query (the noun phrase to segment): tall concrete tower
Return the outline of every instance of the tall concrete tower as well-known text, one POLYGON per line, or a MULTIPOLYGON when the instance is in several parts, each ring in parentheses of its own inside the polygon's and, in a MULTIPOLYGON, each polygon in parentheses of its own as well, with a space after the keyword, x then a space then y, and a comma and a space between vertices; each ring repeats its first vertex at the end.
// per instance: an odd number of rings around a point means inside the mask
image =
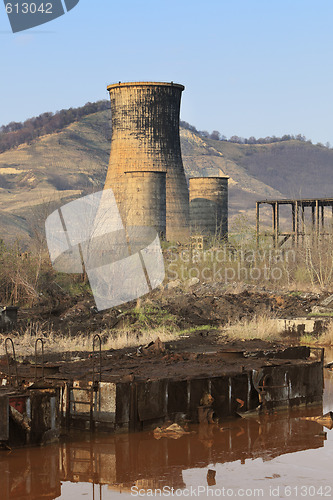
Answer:
MULTIPOLYGON (((127 198, 132 189, 135 177, 134 172, 142 172, 146 173, 140 180, 141 184, 147 180, 147 185, 142 185, 140 189, 144 190, 146 199, 151 185, 152 196, 156 197, 156 193, 161 192, 160 186, 155 189, 153 185, 155 179, 161 185, 161 180, 156 173, 165 172, 166 200, 166 240, 177 240, 184 241, 189 235, 189 195, 181 155, 179 131, 179 119, 181 94, 185 87, 175 83, 146 82, 113 84, 107 87, 110 94, 112 117, 112 135, 110 159, 105 188, 112 188, 122 217, 125 223, 131 224, 126 212, 131 205, 131 213, 135 213, 135 208, 127 198), (128 189, 129 175, 125 173, 131 172, 131 189, 128 189), (149 172, 155 173, 149 176, 149 172)), ((133 197, 133 204, 142 202, 143 196, 133 197)), ((154 203, 155 208, 161 207, 164 203, 154 203)), ((150 225, 151 216, 146 219, 146 225, 150 225)), ((160 215, 155 213, 153 218, 159 219, 160 215)), ((141 206, 137 210, 145 209, 141 206)))

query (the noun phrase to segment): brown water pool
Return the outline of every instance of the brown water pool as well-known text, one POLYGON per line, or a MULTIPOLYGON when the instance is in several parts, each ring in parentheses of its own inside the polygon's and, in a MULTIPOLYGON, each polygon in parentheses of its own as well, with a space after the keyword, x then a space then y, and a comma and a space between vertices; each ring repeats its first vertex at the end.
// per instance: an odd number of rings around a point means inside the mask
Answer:
MULTIPOLYGON (((39 448, 30 448, 0 452, 0 499, 59 499, 63 500, 92 499, 165 498, 291 498, 333 498, 333 431, 324 428, 316 422, 301 420, 304 415, 316 415, 333 409, 333 372, 325 371, 325 388, 323 406, 286 414, 278 414, 268 417, 225 421, 217 426, 211 425, 191 426, 191 432, 177 439, 155 439, 152 433, 146 432, 113 436, 101 434, 91 438, 89 434, 80 434, 58 444, 39 448)), ((333 360, 333 350, 327 352, 327 361, 333 360)))

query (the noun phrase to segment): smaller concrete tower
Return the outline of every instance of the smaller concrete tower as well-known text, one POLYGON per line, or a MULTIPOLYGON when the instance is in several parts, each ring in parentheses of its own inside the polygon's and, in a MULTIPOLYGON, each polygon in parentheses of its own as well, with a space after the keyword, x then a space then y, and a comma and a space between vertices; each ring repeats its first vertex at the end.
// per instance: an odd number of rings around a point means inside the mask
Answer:
POLYGON ((226 238, 228 231, 228 177, 200 177, 189 179, 190 203, 191 234, 199 233, 208 236, 217 236, 226 238))

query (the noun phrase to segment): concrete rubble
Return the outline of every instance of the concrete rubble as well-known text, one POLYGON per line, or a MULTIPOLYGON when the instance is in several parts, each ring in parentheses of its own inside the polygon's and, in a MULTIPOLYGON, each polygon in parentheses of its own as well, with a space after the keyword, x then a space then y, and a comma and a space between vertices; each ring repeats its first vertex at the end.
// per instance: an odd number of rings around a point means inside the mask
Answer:
POLYGON ((321 314, 325 315, 325 314, 333 316, 333 294, 331 294, 319 303, 320 304, 313 307, 312 308, 312 313, 315 314, 321 314))

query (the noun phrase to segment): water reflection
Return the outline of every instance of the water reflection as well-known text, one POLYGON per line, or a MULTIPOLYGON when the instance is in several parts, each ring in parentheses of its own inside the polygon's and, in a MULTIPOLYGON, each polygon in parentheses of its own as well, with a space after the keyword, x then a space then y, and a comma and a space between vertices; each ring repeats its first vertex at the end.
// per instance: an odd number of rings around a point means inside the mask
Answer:
MULTIPOLYGON (((166 485, 177 489, 186 487, 182 475, 184 469, 203 468, 213 463, 240 462, 244 464, 247 459, 261 458, 265 461, 286 453, 294 453, 302 450, 317 449, 324 446, 324 441, 318 437, 318 431, 323 429, 315 422, 301 420, 296 416, 290 417, 277 415, 256 420, 248 420, 242 419, 225 422, 223 427, 204 425, 193 427, 193 433, 185 435, 178 439, 164 439, 156 440, 151 433, 144 433, 114 436, 99 436, 92 440, 83 441, 74 440, 57 445, 41 448, 16 450, 10 453, 1 451, 0 462, 0 472, 2 487, 6 494, 5 498, 35 499, 42 498, 53 499, 61 495, 61 482, 88 483, 107 485, 119 491, 129 490, 134 485, 144 489, 151 488, 161 488, 166 485)), ((309 413, 317 414, 322 410, 318 407, 309 413)))
MULTIPOLYGON (((193 470, 204 469, 204 483, 214 485, 216 474, 207 472, 212 463, 215 469, 225 466, 232 470, 241 469, 240 475, 250 470, 249 464, 256 462, 260 459, 260 463, 272 461, 278 456, 280 462, 287 463, 286 454, 293 454, 299 464, 299 458, 305 451, 309 461, 318 460, 318 451, 328 445, 332 459, 333 429, 327 442, 318 434, 324 429, 316 422, 300 420, 301 415, 317 415, 324 411, 333 410, 333 373, 325 373, 324 408, 316 407, 303 413, 281 414, 255 419, 240 419, 224 422, 222 426, 204 425, 192 427, 193 433, 187 434, 178 439, 155 439, 152 433, 127 434, 115 436, 100 435, 90 440, 88 435, 81 435, 69 441, 43 448, 34 448, 0 452, 0 499, 52 499, 59 498, 67 500, 83 496, 88 499, 103 498, 112 498, 108 495, 118 496, 116 492, 130 493, 131 487, 135 486, 143 490, 159 488, 166 486, 181 489, 187 487, 193 470)), ((322 469, 324 474, 327 466, 327 478, 331 472, 331 463, 324 457, 322 469)), ((217 485, 220 475, 219 471, 216 477, 217 485)))
POLYGON ((59 447, 59 463, 60 477, 61 481, 84 482, 93 482, 130 488, 134 484, 145 483, 147 487, 161 488, 166 484, 175 488, 185 487, 182 476, 183 469, 207 466, 211 463, 233 462, 239 460, 244 464, 246 459, 260 457, 269 460, 281 454, 322 447, 324 442, 316 437, 318 426, 315 422, 301 421, 297 419, 276 418, 257 421, 241 419, 227 423, 222 429, 207 424, 195 428, 194 433, 183 436, 179 439, 154 439, 151 433, 119 436, 115 438, 98 438, 87 443, 66 443, 59 447), (159 479, 146 480, 151 477, 159 479))

